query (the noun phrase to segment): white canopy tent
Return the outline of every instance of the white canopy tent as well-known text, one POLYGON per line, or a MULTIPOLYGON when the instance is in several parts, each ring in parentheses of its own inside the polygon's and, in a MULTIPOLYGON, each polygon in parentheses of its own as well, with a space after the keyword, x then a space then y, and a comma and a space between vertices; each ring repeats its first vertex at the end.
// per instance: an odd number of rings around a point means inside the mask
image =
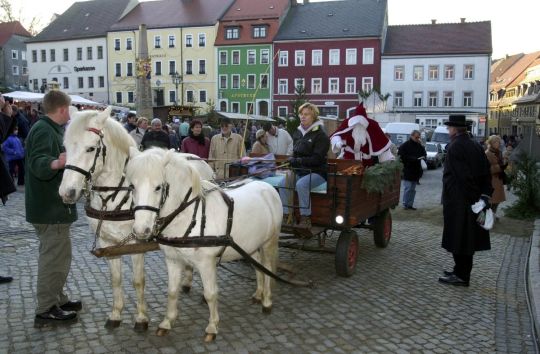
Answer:
MULTIPOLYGON (((26 102, 42 102, 43 98, 45 94, 41 93, 28 92, 22 91, 13 91, 2 95, 13 98, 14 100, 26 102)), ((104 104, 98 103, 82 97, 77 95, 69 95, 72 101, 72 104, 78 104, 92 106, 104 106, 104 104)))
POLYGON ((231 113, 227 112, 223 112, 219 111, 218 114, 225 117, 236 120, 246 120, 263 121, 267 121, 274 122, 274 119, 265 116, 249 114, 231 113))
POLYGON ((106 104, 99 103, 85 98, 77 95, 68 95, 71 97, 72 103, 73 104, 78 104, 92 106, 103 106, 106 104))

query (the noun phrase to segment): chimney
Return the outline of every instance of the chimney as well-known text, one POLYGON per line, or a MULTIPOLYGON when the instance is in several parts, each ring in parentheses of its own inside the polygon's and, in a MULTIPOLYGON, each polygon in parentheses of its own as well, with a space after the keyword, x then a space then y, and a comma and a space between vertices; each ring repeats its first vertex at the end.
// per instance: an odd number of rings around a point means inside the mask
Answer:
POLYGON ((437 19, 436 21, 436 19, 432 19, 431 22, 432 24, 436 24, 437 19))
POLYGON ((461 19, 460 17, 461 23, 465 23, 466 18, 464 17, 462 17, 461 19))

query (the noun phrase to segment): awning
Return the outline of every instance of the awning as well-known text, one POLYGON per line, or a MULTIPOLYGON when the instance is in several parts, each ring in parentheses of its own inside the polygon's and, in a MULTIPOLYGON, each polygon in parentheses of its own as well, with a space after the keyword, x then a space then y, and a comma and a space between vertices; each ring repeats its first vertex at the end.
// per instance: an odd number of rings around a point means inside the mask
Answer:
POLYGON ((68 95, 71 97, 72 103, 73 104, 78 104, 92 106, 104 106, 104 104, 92 101, 83 97, 76 95, 68 95))
MULTIPOLYGON (((14 100, 26 102, 42 102, 43 98, 45 94, 41 93, 28 92, 24 91, 14 91, 3 94, 5 96, 13 98, 14 100)), ((77 95, 69 95, 72 101, 72 104, 78 104, 92 106, 104 106, 104 104, 98 103, 82 97, 77 95)))
POLYGON ((264 116, 259 115, 234 113, 225 112, 219 111, 221 112, 216 112, 221 116, 226 117, 230 119, 239 120, 244 120, 263 121, 267 121, 274 122, 274 119, 264 116))

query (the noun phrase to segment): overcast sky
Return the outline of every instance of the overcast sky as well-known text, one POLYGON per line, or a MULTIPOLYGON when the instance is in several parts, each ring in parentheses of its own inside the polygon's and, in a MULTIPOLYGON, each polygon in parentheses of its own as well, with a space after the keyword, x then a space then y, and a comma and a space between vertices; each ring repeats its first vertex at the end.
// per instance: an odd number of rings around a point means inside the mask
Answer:
MULTIPOLYGON (((540 50, 540 43, 534 40, 538 32, 538 10, 540 6, 540 0, 514 0, 510 2, 487 0, 388 0, 389 21, 390 25, 397 24, 422 24, 431 23, 431 19, 437 19, 438 23, 459 22, 461 17, 465 17, 467 21, 480 21, 491 20, 492 28, 493 58, 498 58, 508 54, 523 52, 527 53, 540 50)), ((54 13, 63 13, 75 0, 11 0, 16 13, 21 12, 21 16, 25 23, 34 17, 38 17, 42 26, 48 23, 54 13)))

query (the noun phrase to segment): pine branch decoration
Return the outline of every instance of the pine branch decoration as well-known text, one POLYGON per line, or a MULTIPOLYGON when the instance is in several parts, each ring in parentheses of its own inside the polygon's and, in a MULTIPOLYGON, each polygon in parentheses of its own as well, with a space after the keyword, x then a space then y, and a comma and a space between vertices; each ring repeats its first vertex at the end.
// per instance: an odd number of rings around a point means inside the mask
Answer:
POLYGON ((390 186, 394 184, 396 173, 402 173, 403 165, 400 161, 396 160, 376 164, 373 166, 366 168, 363 175, 362 188, 366 189, 370 193, 383 193, 390 186))

